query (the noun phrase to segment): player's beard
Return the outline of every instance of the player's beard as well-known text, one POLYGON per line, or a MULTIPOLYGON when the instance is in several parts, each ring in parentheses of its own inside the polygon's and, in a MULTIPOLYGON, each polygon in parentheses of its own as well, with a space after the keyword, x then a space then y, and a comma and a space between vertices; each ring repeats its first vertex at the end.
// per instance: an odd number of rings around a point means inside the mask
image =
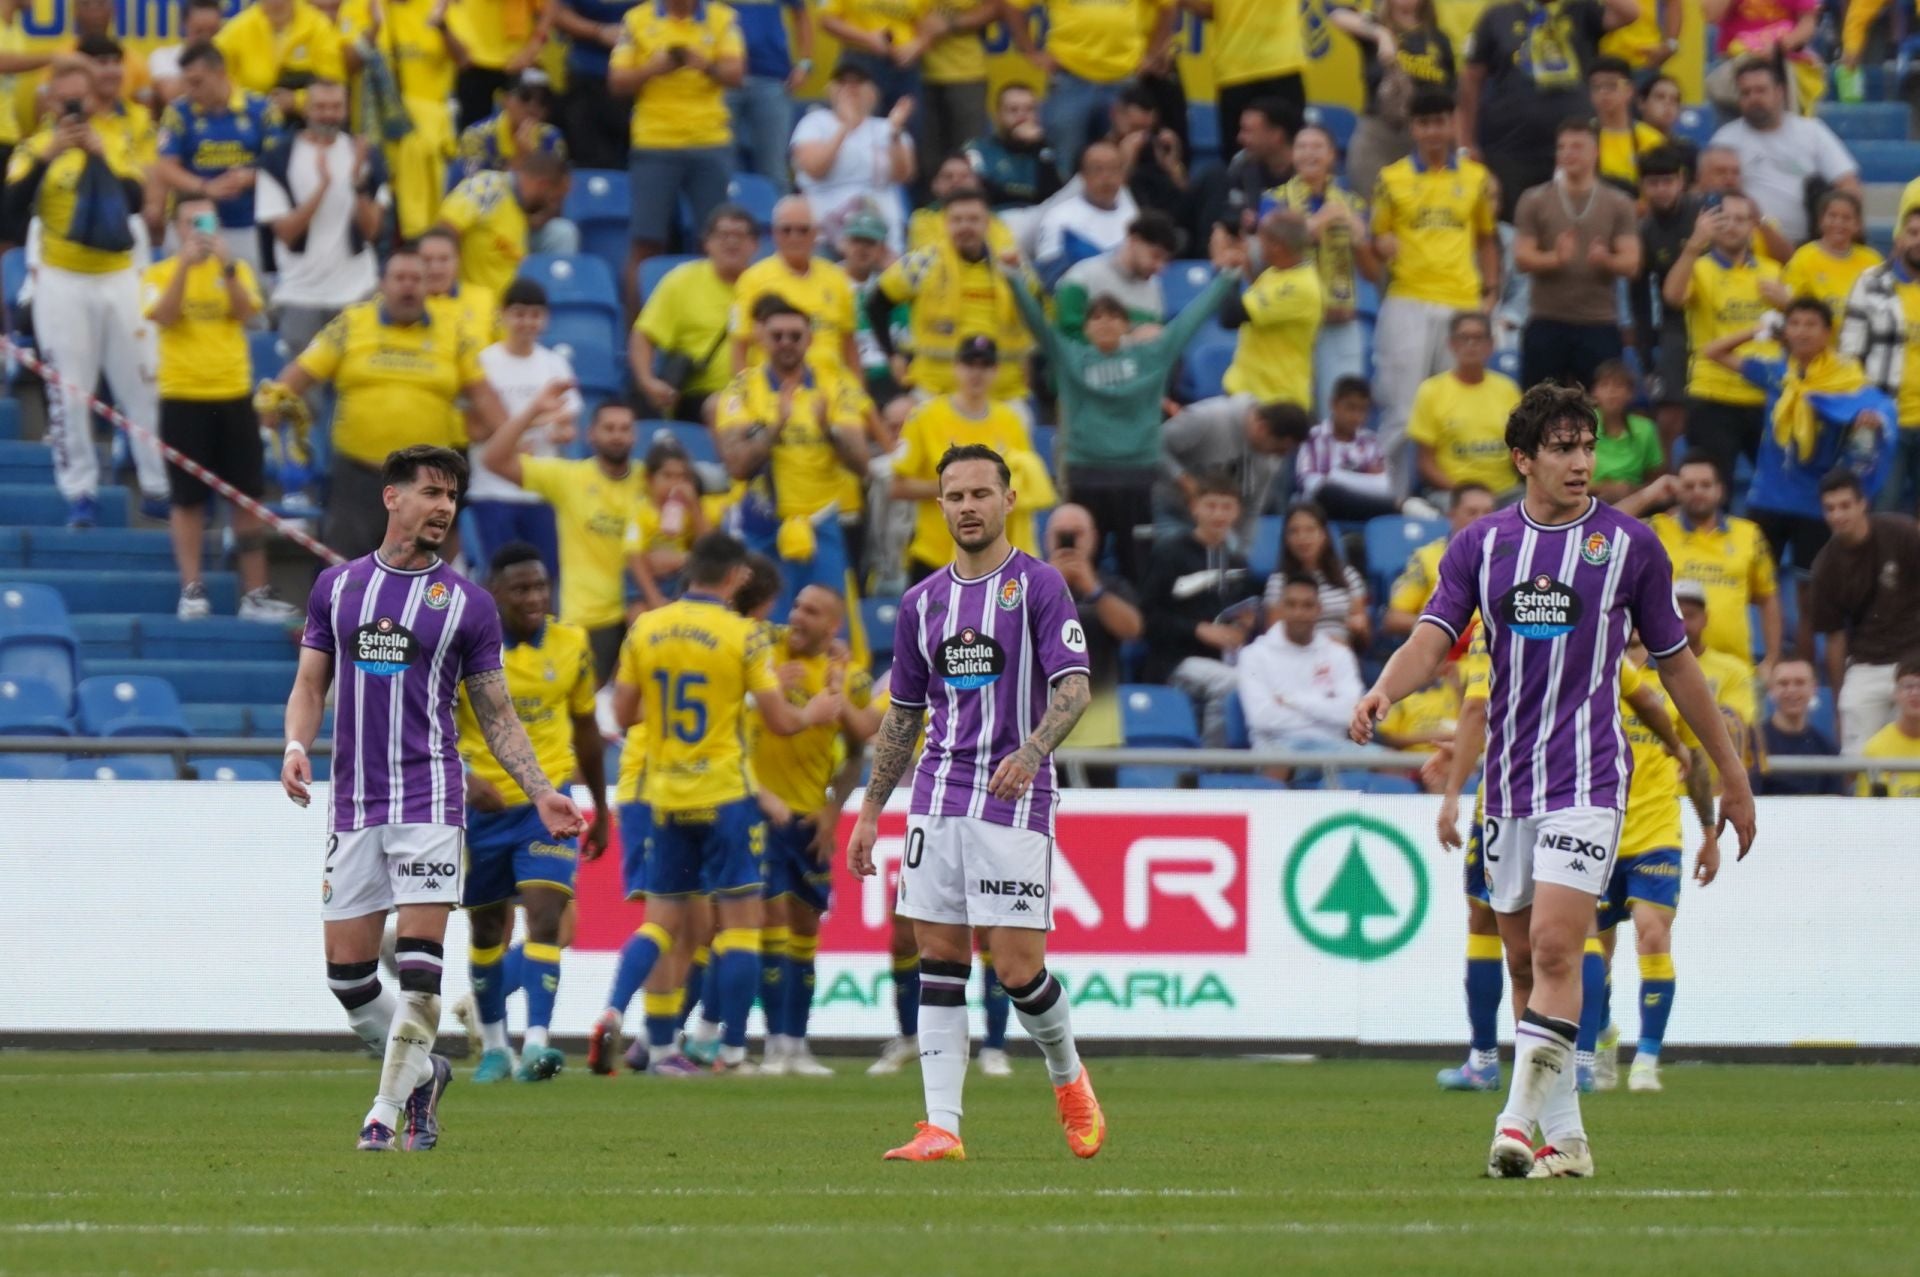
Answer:
POLYGON ((978 553, 990 547, 1000 536, 1004 525, 994 526, 983 524, 979 529, 969 533, 956 528, 953 531, 955 542, 959 548, 969 553, 978 553))

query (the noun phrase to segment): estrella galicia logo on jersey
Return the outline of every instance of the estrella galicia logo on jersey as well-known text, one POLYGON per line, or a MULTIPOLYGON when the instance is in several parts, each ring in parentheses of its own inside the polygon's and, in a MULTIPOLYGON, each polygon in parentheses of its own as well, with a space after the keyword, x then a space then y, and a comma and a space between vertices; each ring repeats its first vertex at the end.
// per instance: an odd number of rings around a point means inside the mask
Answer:
POLYGON ((389 677, 404 672, 420 654, 419 643, 411 632, 390 617, 382 617, 354 632, 353 660, 357 669, 364 673, 384 677, 389 677))
POLYGON ((452 591, 445 583, 436 581, 429 585, 424 594, 423 601, 428 608, 436 611, 443 610, 449 606, 452 596, 452 591))
POLYGON ((1582 603, 1572 589, 1543 573, 1517 586, 1504 597, 1502 604, 1506 624, 1516 635, 1531 640, 1551 640, 1570 634, 1582 618, 1582 603))
POLYGON ((1589 535, 1581 548, 1581 557, 1588 565, 1601 566, 1608 562, 1611 557, 1611 541, 1602 533, 1597 531, 1589 535))
POLYGON ((938 672, 949 686, 963 690, 979 689, 995 683, 1004 671, 1006 659, 1004 650, 990 637, 971 627, 966 627, 943 642, 939 650, 938 672))
POLYGON ((997 599, 998 606, 1003 610, 1011 610, 1019 606, 1023 593, 1021 578, 1008 578, 1000 588, 997 599))

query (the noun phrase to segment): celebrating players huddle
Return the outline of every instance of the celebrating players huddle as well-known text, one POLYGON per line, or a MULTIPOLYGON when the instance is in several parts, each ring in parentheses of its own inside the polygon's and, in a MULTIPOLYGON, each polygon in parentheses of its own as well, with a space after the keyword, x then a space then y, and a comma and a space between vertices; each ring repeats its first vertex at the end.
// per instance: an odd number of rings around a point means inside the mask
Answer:
MULTIPOLYGON (((879 817, 898 783, 914 771, 896 914, 910 923, 918 959, 918 1044, 927 1116, 887 1160, 962 1160, 962 1092, 969 1057, 966 995, 976 931, 1021 1022, 1044 1056, 1070 1152, 1091 1158, 1105 1145, 1106 1120, 1077 1051, 1063 988, 1045 967, 1057 785, 1051 756, 1089 703, 1087 640, 1060 574, 1010 545, 1005 526, 1017 499, 1006 460, 985 446, 951 447, 938 464, 940 507, 955 546, 952 564, 911 588, 899 607, 885 715, 865 674, 847 671, 839 596, 819 586, 801 590, 783 627, 765 620, 781 590, 777 571, 722 532, 694 544, 682 599, 642 614, 625 637, 615 684, 615 714, 629 734, 616 791, 627 893, 646 899, 647 919, 622 950, 608 1004, 590 1034, 589 1067, 613 1072, 630 1000, 643 990, 644 1031, 625 1059, 656 1077, 756 1070, 746 1055, 747 1018, 757 999, 767 1012, 766 1072, 826 1073, 805 1045, 815 957, 839 818, 873 739, 872 773, 846 855, 855 875, 875 874, 879 817)), ((1441 842, 1457 847, 1457 798, 1485 740, 1485 775, 1468 854, 1471 1059, 1441 1084, 1481 1091, 1499 1086, 1495 1028, 1504 948, 1517 1020, 1515 1073, 1487 1161, 1489 1176, 1542 1178, 1595 1173, 1577 1095, 1593 1085, 1614 925, 1631 916, 1641 950, 1644 1016, 1633 1089, 1657 1089, 1657 1054, 1673 989, 1668 927, 1678 898, 1681 794, 1692 798, 1706 834, 1694 876, 1709 883, 1719 867, 1717 832, 1732 824, 1744 857, 1755 831, 1746 773, 1694 653, 1705 610, 1678 602, 1667 553, 1651 530, 1591 496, 1595 413, 1580 392, 1541 385, 1510 416, 1505 439, 1525 484, 1524 500, 1460 529, 1447 546, 1419 625, 1354 711, 1352 737, 1364 745, 1394 702, 1426 685, 1450 650, 1468 643, 1467 704, 1439 819, 1441 842)), ((456 901, 472 910, 474 996, 483 1051, 476 1081, 509 1076, 502 965, 516 898, 525 911, 529 1028, 516 1076, 550 1078, 561 1059, 546 1043, 577 862, 606 848, 608 814, 586 636, 545 616, 549 593, 537 556, 509 547, 493 563, 491 598, 438 558, 466 465, 447 450, 414 447, 389 457, 384 478, 389 527, 378 552, 321 574, 310 599, 282 781, 295 802, 308 802, 308 752, 337 672, 335 760, 322 892, 328 980, 356 1033, 384 1059, 360 1149, 432 1149, 451 1066, 434 1053, 446 919, 456 901), (376 958, 388 911, 398 911, 398 998, 382 987, 376 958), (591 823, 560 790, 577 772, 595 800, 591 823)))

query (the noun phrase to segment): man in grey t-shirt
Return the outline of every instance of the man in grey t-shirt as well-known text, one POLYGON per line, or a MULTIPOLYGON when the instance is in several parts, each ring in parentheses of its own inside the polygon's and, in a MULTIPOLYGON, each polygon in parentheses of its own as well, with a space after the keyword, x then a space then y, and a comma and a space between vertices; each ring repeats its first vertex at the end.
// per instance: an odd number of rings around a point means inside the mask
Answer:
POLYGON ((1166 214, 1147 210, 1129 226, 1125 240, 1112 251, 1076 263, 1063 274, 1055 290, 1056 316, 1061 332, 1077 339, 1083 338, 1086 309, 1093 298, 1112 296, 1125 305, 1132 325, 1162 325, 1167 318, 1165 299, 1159 276, 1177 252, 1178 242, 1175 227, 1166 214))
POLYGON ((1293 484, 1279 482, 1288 461, 1305 441, 1312 426, 1302 406, 1282 402, 1262 406, 1253 395, 1233 395, 1197 401, 1166 422, 1161 434, 1162 476, 1154 491, 1155 530, 1160 537, 1185 531, 1192 526, 1189 508, 1199 478, 1222 473, 1238 481, 1243 512, 1240 534, 1244 545, 1255 520, 1262 514, 1273 513, 1293 484))

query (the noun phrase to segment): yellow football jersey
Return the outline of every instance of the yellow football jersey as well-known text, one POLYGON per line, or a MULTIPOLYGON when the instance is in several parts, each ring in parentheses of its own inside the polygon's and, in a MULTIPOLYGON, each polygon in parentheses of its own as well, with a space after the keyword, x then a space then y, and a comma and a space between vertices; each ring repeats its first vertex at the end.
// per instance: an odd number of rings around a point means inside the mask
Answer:
POLYGON ((857 324, 855 288, 840 265, 824 259, 812 259, 805 274, 797 273, 777 254, 749 266, 736 280, 730 324, 731 338, 748 343, 747 368, 757 368, 766 362, 765 350, 753 339, 753 309, 764 296, 777 295, 807 315, 813 328, 808 354, 808 364, 824 375, 846 373, 845 347, 857 324))
MULTIPOLYGON (((1920 738, 1905 735, 1897 721, 1887 725, 1867 740, 1860 753, 1867 758, 1910 759, 1920 760, 1920 738)), ((1877 786, 1884 787, 1885 796, 1907 798, 1920 797, 1920 770, 1882 773, 1876 781, 1863 773, 1857 784, 1857 794, 1871 797, 1877 786)))
POLYGON ((1394 295, 1460 310, 1477 309, 1483 284, 1476 253, 1479 239, 1495 234, 1496 210, 1491 173, 1471 159, 1452 160, 1445 168, 1425 169, 1414 156, 1391 163, 1380 173, 1373 199, 1372 231, 1376 236, 1392 234, 1397 240, 1397 254, 1390 265, 1391 278, 1387 291, 1394 295))
POLYGON ((1522 397, 1517 384, 1504 375, 1488 370, 1477 384, 1464 383, 1451 371, 1426 379, 1416 391, 1408 424, 1408 438, 1433 449, 1441 470, 1452 483, 1481 482, 1497 495, 1520 483, 1504 438, 1507 419, 1522 397))
MULTIPOLYGON (((1396 703, 1377 729, 1384 734, 1398 739, 1435 732, 1451 733, 1456 725, 1462 702, 1461 694, 1453 687, 1443 682, 1416 692, 1396 703)), ((1401 746, 1409 752, 1432 753, 1438 750, 1437 744, 1422 742, 1401 746)))
POLYGON ((640 739, 627 747, 643 749, 648 763, 641 796, 659 813, 705 811, 746 798, 751 792, 745 734, 745 698, 778 687, 769 658, 770 638, 766 627, 733 612, 717 598, 691 591, 680 600, 640 615, 629 632, 620 656, 617 681, 640 692, 640 739))
MULTIPOLYGON (((1717 339, 1757 324, 1771 307, 1759 290, 1762 282, 1781 280, 1781 267, 1774 262, 1749 259, 1741 263, 1729 263, 1716 251, 1697 259, 1685 311, 1688 340, 1692 353, 1688 394, 1696 398, 1727 404, 1751 406, 1763 404, 1766 394, 1736 373, 1699 354, 1717 339)), ((1752 341, 1736 349, 1738 358, 1777 358, 1781 349, 1774 341, 1752 341)))
POLYGON ((1419 616, 1437 587, 1439 566, 1448 542, 1446 536, 1426 544, 1415 550, 1394 582, 1389 595, 1389 610, 1419 616))
MULTIPOLYGON (((509 696, 543 773, 555 787, 566 787, 574 774, 577 762, 573 742, 573 718, 594 714, 596 680, 586 631, 549 618, 539 633, 526 642, 504 641, 502 649, 503 667, 509 696)), ((458 748, 463 761, 474 774, 497 788, 510 806, 525 805, 531 800, 491 754, 463 683, 457 702, 458 748)))
MULTIPOLYGON (((833 776, 843 756, 835 749, 840 727, 836 722, 812 727, 786 738, 758 728, 756 713, 752 752, 752 772, 762 787, 786 804, 797 815, 814 815, 822 807, 833 776)), ((785 689, 784 697, 799 709, 827 687, 831 663, 825 651, 811 656, 796 656, 788 647, 787 627, 777 626, 770 637, 771 660, 775 670, 790 664, 801 672, 799 682, 785 689)), ((873 698, 872 678, 864 669, 848 668, 843 691, 848 703, 857 708, 868 708, 873 698)))
POLYGON ((1781 280, 1794 296, 1811 296, 1827 305, 1834 315, 1836 329, 1845 318, 1848 300, 1854 285, 1866 271, 1882 264, 1884 260, 1879 252, 1865 245, 1854 244, 1845 256, 1836 258, 1819 241, 1802 245, 1788 261, 1781 280))
MULTIPOLYGON (((790 414, 772 446, 768 467, 774 505, 779 518, 810 517, 842 497, 847 469, 841 463, 830 433, 837 429, 864 430, 868 402, 863 391, 848 377, 822 374, 816 369, 807 369, 800 391, 793 395, 790 414)), ((757 426, 771 431, 779 417, 781 392, 771 368, 745 371, 733 379, 719 402, 715 430, 747 430, 757 426)))
POLYGON ((1665 693, 1654 671, 1639 669, 1624 660, 1621 667, 1621 708, 1623 724, 1632 753, 1633 767, 1618 854, 1623 859, 1660 849, 1681 847, 1681 805, 1686 795, 1685 775, 1678 761, 1669 754, 1659 737, 1646 725, 1626 698, 1641 687, 1650 688, 1660 696, 1670 717, 1680 722, 1676 709, 1665 693))
POLYGON ((1749 520, 1725 515, 1713 526, 1691 527, 1680 512, 1657 514, 1649 522, 1672 561, 1672 574, 1675 581, 1690 580, 1700 583, 1707 594, 1707 626, 1703 641, 1711 649, 1743 661, 1752 658, 1753 644, 1749 605, 1774 597, 1778 591, 1773 554, 1758 526, 1749 520))
MULTIPOLYGON (((1758 719, 1758 704, 1754 685, 1755 670, 1751 660, 1733 656, 1707 647, 1696 656, 1736 751, 1744 766, 1751 766, 1754 761, 1752 753, 1758 719)), ((1715 787, 1718 792, 1718 774, 1715 770, 1715 787)))
POLYGON ((647 493, 644 473, 639 465, 630 465, 626 476, 608 477, 596 459, 530 458, 522 459, 522 487, 543 498, 553 507, 558 533, 561 572, 560 613, 569 623, 592 629, 621 624, 625 617, 624 582, 626 533, 647 493))

